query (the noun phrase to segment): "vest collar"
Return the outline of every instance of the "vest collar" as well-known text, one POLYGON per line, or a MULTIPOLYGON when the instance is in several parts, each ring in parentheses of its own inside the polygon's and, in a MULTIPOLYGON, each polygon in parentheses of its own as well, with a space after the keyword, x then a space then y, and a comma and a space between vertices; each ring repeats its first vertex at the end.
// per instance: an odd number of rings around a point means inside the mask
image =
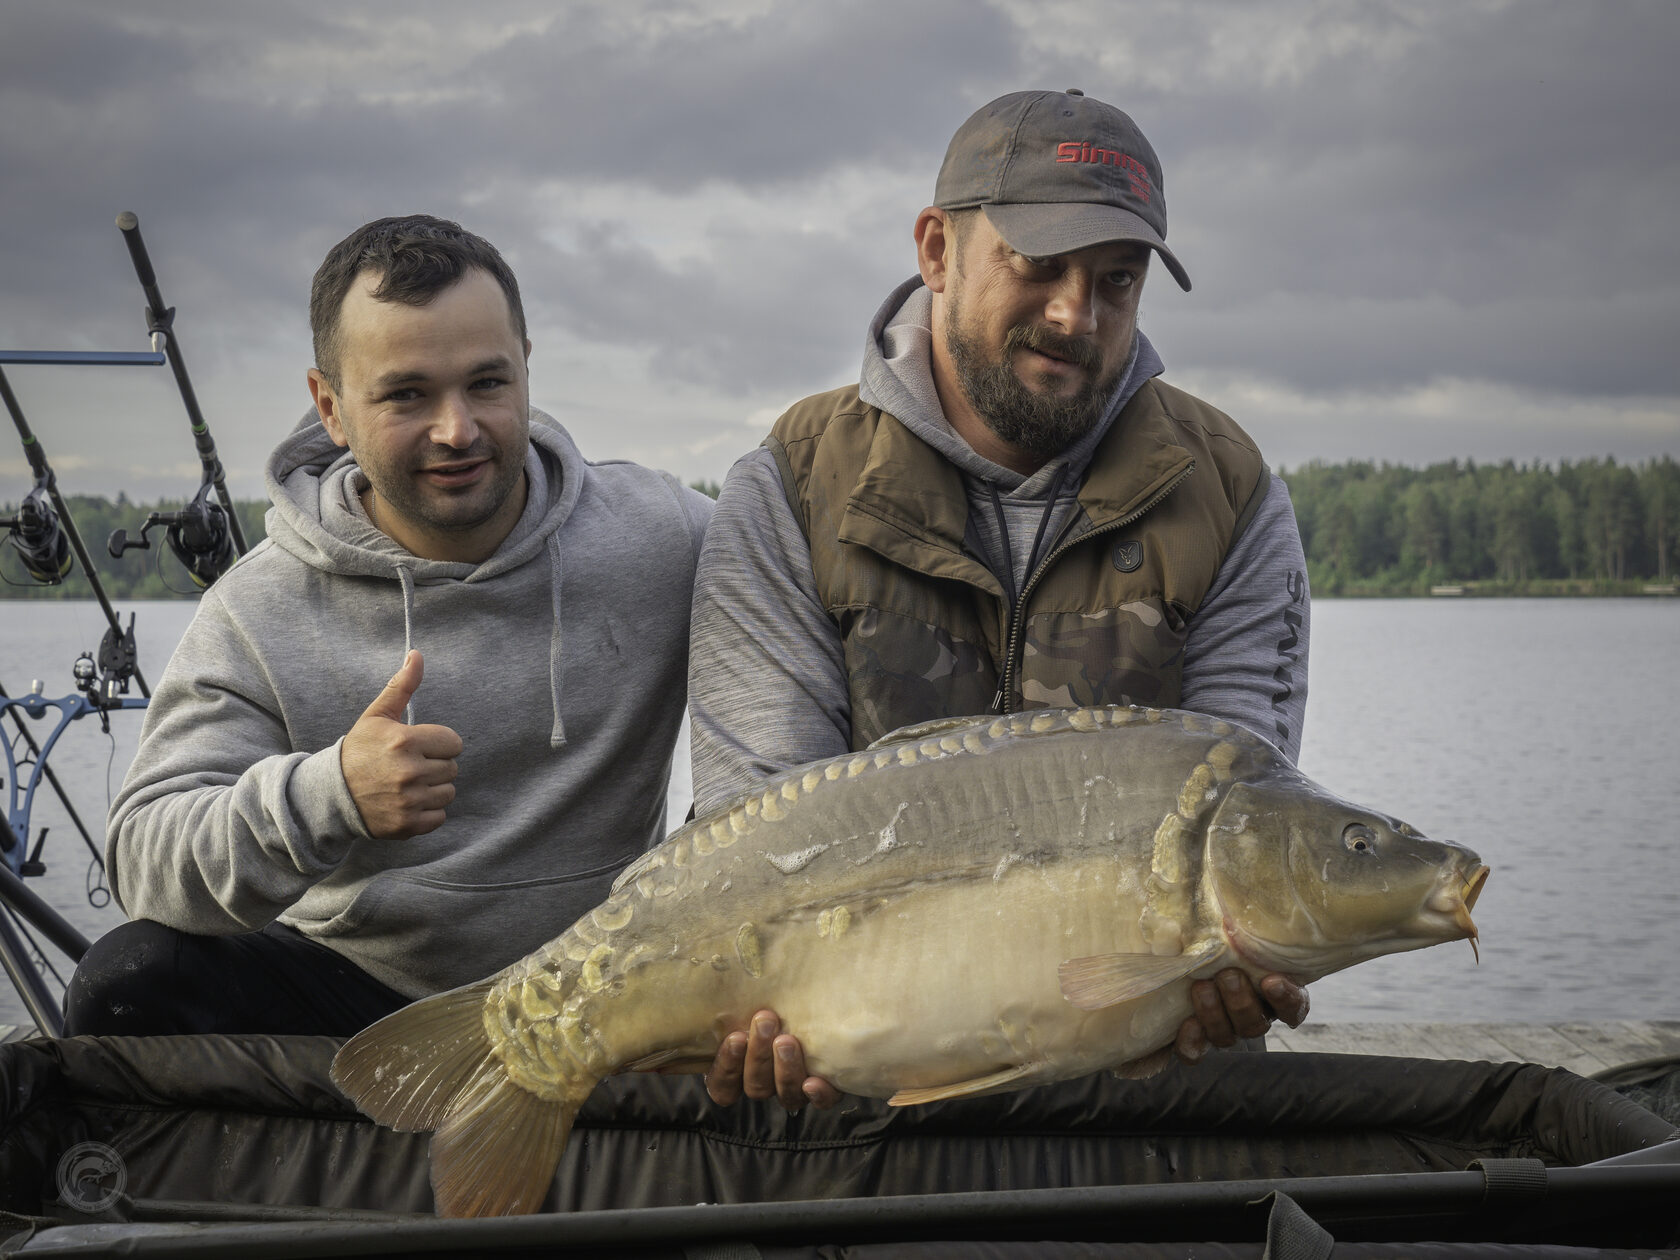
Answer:
POLYGON ((1174 479, 1183 475, 1193 462, 1191 454, 1179 441, 1174 421, 1163 405, 1156 383, 1152 379, 1139 389, 1116 418, 1094 454, 1078 497, 1087 517, 1089 528, 1100 528, 1139 510, 1174 479))
MULTIPOLYGON (((846 505, 839 531, 840 541, 865 546, 894 562, 931 577, 957 579, 1002 597, 1000 580, 963 548, 969 506, 961 471, 891 415, 871 407, 878 416, 867 460, 846 505)), ((1153 380, 1140 387, 1115 419, 1094 453, 1077 497, 1085 514, 1072 537, 1097 529, 1138 511, 1193 464, 1191 453, 1178 442, 1173 420, 1165 408, 1153 380)))

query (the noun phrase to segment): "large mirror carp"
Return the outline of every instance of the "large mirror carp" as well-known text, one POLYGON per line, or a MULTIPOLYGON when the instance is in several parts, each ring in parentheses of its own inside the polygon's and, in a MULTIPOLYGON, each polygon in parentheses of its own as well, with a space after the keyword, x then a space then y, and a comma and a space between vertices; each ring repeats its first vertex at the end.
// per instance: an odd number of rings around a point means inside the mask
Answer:
POLYGON ((1112 706, 938 722, 897 731, 865 751, 797 768, 677 832, 624 871, 607 900, 546 946, 487 980, 413 1003, 349 1039, 333 1062, 334 1079, 370 1118, 400 1130, 432 1130, 432 1182, 443 1215, 516 1214, 541 1207, 576 1112, 600 1079, 624 1069, 707 1069, 724 1037, 766 1006, 804 1043, 809 1070, 846 1092, 908 1104, 1017 1089, 1109 1069, 1140 1076, 1165 1065, 1194 980, 1234 964, 1257 978, 1276 970, 1304 983, 1372 957, 1477 936, 1469 912, 1489 872, 1475 853, 1333 796, 1297 771, 1268 742, 1223 721, 1177 711, 1112 706))

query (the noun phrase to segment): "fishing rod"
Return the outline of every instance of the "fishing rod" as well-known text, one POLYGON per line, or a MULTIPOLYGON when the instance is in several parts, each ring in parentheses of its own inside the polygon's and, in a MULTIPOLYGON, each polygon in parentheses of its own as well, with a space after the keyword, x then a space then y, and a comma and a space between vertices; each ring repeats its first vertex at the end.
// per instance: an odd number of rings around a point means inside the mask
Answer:
POLYGON ((165 526, 165 542, 198 588, 205 589, 232 565, 248 548, 209 428, 197 401, 174 328, 175 308, 166 306, 140 231, 138 216, 129 210, 119 213, 115 223, 122 233, 137 276, 147 300, 146 321, 153 349, 166 355, 186 410, 201 463, 202 477, 198 492, 179 513, 149 513, 137 540, 130 540, 127 529, 114 530, 107 547, 111 555, 119 559, 129 549, 150 549, 149 530, 158 525, 165 526))
MULTIPOLYGON (((32 431, 6 376, 0 367, 0 396, 18 431, 35 481, 16 517, 0 523, 10 528, 9 542, 22 558, 27 573, 39 583, 58 585, 71 569, 70 551, 79 561, 110 628, 100 649, 100 664, 107 665, 101 691, 114 700, 119 692, 126 693, 128 677, 134 678, 144 696, 150 697, 150 689, 138 665, 133 632, 133 614, 125 632, 57 485, 57 477, 38 438, 32 431)), ((94 356, 73 360, 77 362, 142 362, 132 358, 116 360, 94 356)), ((4 355, 0 361, 31 361, 19 355, 4 355)))

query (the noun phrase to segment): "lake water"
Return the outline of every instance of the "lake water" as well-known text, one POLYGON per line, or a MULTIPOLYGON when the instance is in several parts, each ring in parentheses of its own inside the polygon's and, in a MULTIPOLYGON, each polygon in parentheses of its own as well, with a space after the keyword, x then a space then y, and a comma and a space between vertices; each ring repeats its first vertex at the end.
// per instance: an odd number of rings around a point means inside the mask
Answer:
MULTIPOLYGON (((1310 690, 1301 768, 1337 794, 1403 818, 1427 834, 1468 844, 1494 869, 1474 914, 1482 934, 1480 965, 1464 943, 1377 960, 1312 986, 1315 1021, 1546 1021, 1680 1018, 1680 600, 1502 600, 1320 601, 1314 606, 1310 690)), ((105 624, 96 604, 0 602, 0 683, 14 696, 41 677, 48 697, 71 691, 71 663, 79 649, 97 649, 105 624)), ((88 717, 67 731, 51 761, 90 828, 97 828, 132 754, 142 715, 113 714, 109 737, 88 717)), ((120 920, 119 910, 87 904, 88 853, 57 804, 42 790, 33 823, 52 827, 44 855, 50 872, 30 884, 91 937, 120 920)), ((142 671, 154 683, 192 613, 192 604, 135 604, 142 671)), ((682 819, 691 793, 685 746, 671 790, 671 819, 682 819)), ((0 985, 0 1023, 23 1022, 21 1008, 7 986, 0 985)))

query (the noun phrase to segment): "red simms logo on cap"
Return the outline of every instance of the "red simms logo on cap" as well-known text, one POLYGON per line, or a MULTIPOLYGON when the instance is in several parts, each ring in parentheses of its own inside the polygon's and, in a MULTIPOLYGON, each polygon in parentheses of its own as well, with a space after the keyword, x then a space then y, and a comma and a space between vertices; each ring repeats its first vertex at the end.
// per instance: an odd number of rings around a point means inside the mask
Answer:
POLYGON ((1114 165, 1126 172, 1133 194, 1147 204, 1151 201, 1149 178, 1147 170, 1139 160, 1117 150, 1095 147, 1089 141, 1073 142, 1058 143, 1056 162, 1114 165))

